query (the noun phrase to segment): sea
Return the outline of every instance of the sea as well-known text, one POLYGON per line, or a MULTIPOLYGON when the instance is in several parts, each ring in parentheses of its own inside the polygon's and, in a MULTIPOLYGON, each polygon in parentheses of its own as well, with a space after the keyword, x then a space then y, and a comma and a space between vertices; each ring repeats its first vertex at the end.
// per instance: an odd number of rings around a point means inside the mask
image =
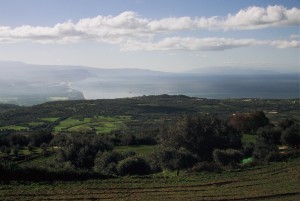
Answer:
POLYGON ((299 74, 281 74, 239 75, 183 75, 178 75, 144 76, 102 77, 95 77, 83 80, 72 84, 71 87, 82 92, 86 99, 107 99, 131 97, 147 95, 158 95, 162 94, 177 95, 186 95, 191 97, 208 98, 214 99, 247 98, 282 99, 296 99, 300 97, 300 83, 299 74))

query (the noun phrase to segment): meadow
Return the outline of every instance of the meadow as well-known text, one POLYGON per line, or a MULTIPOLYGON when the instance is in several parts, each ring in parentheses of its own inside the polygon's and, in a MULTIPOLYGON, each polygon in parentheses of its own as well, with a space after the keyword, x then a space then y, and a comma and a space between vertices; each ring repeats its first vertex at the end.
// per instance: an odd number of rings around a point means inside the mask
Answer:
POLYGON ((62 121, 60 121, 58 125, 54 128, 54 132, 68 131, 73 132, 89 132, 94 131, 98 134, 108 134, 112 132, 112 131, 119 130, 123 129, 124 130, 126 126, 125 126, 124 122, 128 122, 130 119, 130 117, 126 116, 107 117, 101 116, 97 116, 90 118, 76 119, 71 117, 62 121))

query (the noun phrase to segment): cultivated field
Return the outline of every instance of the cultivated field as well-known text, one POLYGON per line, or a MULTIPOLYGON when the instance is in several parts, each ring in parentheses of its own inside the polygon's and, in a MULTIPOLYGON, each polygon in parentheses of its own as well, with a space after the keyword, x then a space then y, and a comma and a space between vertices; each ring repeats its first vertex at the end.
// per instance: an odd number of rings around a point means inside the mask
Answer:
POLYGON ((174 173, 164 173, 142 177, 126 177, 110 179, 96 180, 91 180, 79 182, 30 183, 14 182, 6 184, 2 183, 0 189, 0 200, 83 200, 178 200, 211 200, 215 201, 228 200, 279 200, 277 201, 287 200, 298 201, 300 198, 300 159, 295 159, 289 162, 274 163, 269 165, 257 167, 252 169, 244 170, 229 171, 220 173, 183 173, 177 177, 174 173))

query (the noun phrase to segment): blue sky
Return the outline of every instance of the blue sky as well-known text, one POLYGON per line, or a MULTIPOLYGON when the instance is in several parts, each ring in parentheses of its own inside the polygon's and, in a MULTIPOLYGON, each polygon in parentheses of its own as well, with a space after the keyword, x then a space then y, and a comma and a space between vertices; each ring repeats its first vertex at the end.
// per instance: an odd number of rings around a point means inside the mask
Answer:
POLYGON ((183 71, 198 68, 236 66, 245 68, 281 71, 299 71, 300 37, 299 29, 300 23, 300 0, 277 1, 273 0, 248 0, 144 0, 25 0, 0 0, 0 60, 22 61, 27 63, 42 64, 84 65, 105 68, 141 68, 165 71, 183 71))

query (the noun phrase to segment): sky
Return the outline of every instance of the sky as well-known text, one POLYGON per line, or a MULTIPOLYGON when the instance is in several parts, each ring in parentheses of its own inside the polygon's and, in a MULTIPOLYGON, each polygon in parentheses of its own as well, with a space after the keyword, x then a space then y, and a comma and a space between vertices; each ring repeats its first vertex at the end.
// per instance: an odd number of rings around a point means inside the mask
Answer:
POLYGON ((103 68, 136 68, 172 72, 179 72, 194 69, 223 68, 235 66, 240 68, 266 70, 281 72, 299 72, 300 68, 300 0, 166 0, 7 0, 0 0, 0 60, 9 61, 19 61, 32 64, 79 65, 103 68))

